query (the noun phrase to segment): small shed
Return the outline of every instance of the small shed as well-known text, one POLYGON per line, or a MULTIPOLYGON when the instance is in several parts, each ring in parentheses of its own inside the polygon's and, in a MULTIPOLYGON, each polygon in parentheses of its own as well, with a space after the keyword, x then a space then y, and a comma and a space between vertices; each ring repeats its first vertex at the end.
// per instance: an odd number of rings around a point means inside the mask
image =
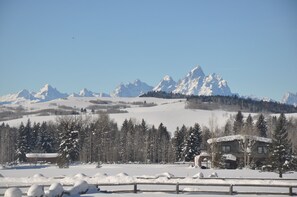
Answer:
POLYGON ((53 163, 51 164, 57 163, 58 159, 60 155, 59 153, 30 153, 26 154, 27 161, 30 163, 53 163))
POLYGON ((211 156, 206 152, 201 152, 199 155, 195 156, 194 161, 195 167, 205 168, 209 168, 210 166, 210 161, 209 163, 211 156))

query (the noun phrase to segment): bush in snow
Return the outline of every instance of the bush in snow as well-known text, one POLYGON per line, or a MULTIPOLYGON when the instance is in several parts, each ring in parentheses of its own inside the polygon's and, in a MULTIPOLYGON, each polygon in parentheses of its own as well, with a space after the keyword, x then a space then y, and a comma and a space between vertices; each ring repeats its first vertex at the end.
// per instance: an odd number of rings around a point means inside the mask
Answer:
POLYGON ((80 181, 76 181, 73 187, 70 189, 69 194, 72 195, 83 194, 87 192, 89 187, 88 183, 87 182, 83 180, 78 180, 80 181))
POLYGON ((200 178, 198 179, 204 178, 204 176, 202 172, 199 173, 194 175, 193 174, 193 178, 200 178))
POLYGON ((38 174, 33 175, 33 178, 47 178, 42 174, 38 173, 38 174))
POLYGON ((28 197, 43 197, 45 193, 44 194, 44 190, 43 186, 35 184, 31 186, 28 191, 27 194, 28 197))
POLYGON ((62 196, 64 191, 63 186, 59 183, 54 183, 48 188, 50 189, 46 192, 46 196, 49 197, 60 197, 62 196))
POLYGON ((21 197, 22 195, 22 191, 18 188, 11 188, 7 189, 4 195, 4 197, 21 197))
POLYGON ((156 175, 156 178, 163 177, 165 177, 169 179, 173 177, 174 177, 174 175, 170 173, 166 172, 159 174, 156 175))
POLYGON ((75 175, 74 178, 77 179, 82 179, 88 176, 82 173, 79 173, 75 175))
POLYGON ((214 172, 208 177, 213 178, 218 178, 218 176, 216 172, 214 172))
POLYGON ((105 173, 101 174, 103 173, 96 173, 93 177, 99 178, 98 177, 100 178, 101 177, 105 177, 109 176, 105 173))

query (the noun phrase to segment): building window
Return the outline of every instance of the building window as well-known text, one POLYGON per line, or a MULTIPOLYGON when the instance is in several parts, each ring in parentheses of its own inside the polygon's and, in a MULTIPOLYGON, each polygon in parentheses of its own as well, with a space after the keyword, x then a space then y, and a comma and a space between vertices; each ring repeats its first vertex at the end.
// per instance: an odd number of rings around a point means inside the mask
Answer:
POLYGON ((261 154, 266 154, 267 152, 267 147, 263 146, 258 146, 258 153, 261 154))
POLYGON ((231 152, 231 148, 230 145, 223 145, 222 147, 222 151, 223 153, 227 153, 231 152))

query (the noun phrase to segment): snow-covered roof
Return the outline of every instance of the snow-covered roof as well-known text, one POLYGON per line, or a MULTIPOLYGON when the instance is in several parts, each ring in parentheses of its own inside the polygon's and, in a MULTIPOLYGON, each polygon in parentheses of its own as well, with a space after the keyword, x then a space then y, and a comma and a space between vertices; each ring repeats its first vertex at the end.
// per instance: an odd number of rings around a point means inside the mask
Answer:
POLYGON ((237 140, 237 141, 241 140, 245 141, 246 140, 253 140, 261 142, 270 143, 273 141, 269 138, 266 138, 257 136, 243 135, 230 135, 232 136, 227 136, 216 138, 212 138, 207 140, 207 143, 211 144, 212 143, 217 142, 215 143, 220 142, 234 141, 237 140))
POLYGON ((59 156, 59 153, 29 153, 25 155, 27 156, 25 157, 30 158, 55 158, 59 156))

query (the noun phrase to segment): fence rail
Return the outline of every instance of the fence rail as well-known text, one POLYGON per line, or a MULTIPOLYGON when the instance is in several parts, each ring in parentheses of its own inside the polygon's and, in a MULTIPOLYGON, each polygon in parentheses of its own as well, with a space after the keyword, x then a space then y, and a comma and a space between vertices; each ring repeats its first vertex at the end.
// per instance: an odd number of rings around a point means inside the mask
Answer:
MULTIPOLYGON (((105 193, 129 193, 152 192, 162 192, 179 194, 182 193, 208 194, 223 194, 227 195, 242 194, 268 195, 288 195, 290 196, 297 195, 297 193, 292 190, 297 187, 297 183, 296 185, 288 184, 268 185, 270 184, 246 184, 242 183, 238 184, 232 184, 224 183, 220 184, 216 183, 160 183, 148 183, 136 182, 134 183, 107 183, 97 184, 94 186, 101 188, 100 192, 105 193), (264 188, 288 188, 287 192, 282 192, 278 191, 274 192, 268 192, 264 188), (263 190, 264 191, 242 191, 243 188, 248 188, 251 187, 263 187, 263 190), (181 188, 184 187, 203 187, 203 189, 199 188, 195 190, 186 190, 181 188), (122 189, 117 186, 124 186, 133 187, 130 189, 122 189), (155 187, 158 186, 165 186, 174 187, 171 189, 165 189, 161 187, 155 187), (112 190, 103 189, 107 187, 117 187, 112 190), (149 186, 154 187, 153 189, 141 188, 142 187, 149 186), (226 190, 218 190, 217 186, 218 187, 226 190), (210 187, 215 187, 217 188, 208 189, 206 189, 210 187)), ((13 187, 24 188, 28 188, 32 185, 16 185, 12 186, 0 186, 1 190, 7 189, 13 187)), ((45 187, 49 187, 51 185, 42 185, 45 187)), ((1 193, 0 196, 4 196, 4 193, 1 193)), ((72 185, 62 185, 67 187, 72 185)), ((23 195, 26 196, 25 192, 23 195)))

